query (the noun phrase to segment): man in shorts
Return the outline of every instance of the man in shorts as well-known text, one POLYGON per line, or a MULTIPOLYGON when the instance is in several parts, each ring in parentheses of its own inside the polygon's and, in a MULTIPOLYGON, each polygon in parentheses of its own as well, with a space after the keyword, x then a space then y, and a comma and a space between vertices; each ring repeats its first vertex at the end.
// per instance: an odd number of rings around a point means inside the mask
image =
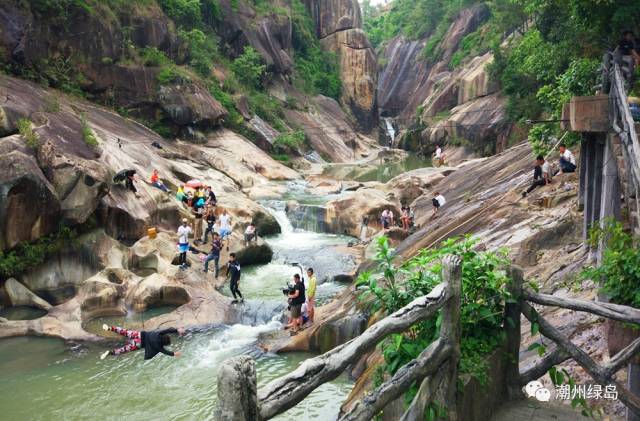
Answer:
POLYGON ((295 283, 293 292, 289 294, 290 315, 291 321, 290 327, 292 334, 297 333, 302 326, 303 322, 301 308, 306 301, 305 292, 305 287, 299 274, 294 274, 294 283, 295 283))

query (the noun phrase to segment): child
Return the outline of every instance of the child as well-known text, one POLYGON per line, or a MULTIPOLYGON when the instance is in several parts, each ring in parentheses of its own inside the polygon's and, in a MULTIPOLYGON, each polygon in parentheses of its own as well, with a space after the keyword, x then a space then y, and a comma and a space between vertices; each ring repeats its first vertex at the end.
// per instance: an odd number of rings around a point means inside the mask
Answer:
POLYGON ((120 355, 129 352, 135 351, 144 348, 145 352, 144 360, 149 360, 159 353, 163 353, 167 355, 179 357, 182 353, 165 350, 164 346, 169 345, 171 340, 168 334, 177 332, 180 336, 184 336, 185 332, 183 328, 171 328, 153 331, 140 331, 130 330, 115 326, 110 326, 103 324, 103 329, 107 331, 112 331, 128 338, 127 344, 122 347, 110 351, 106 351, 100 355, 100 359, 104 359, 109 355, 120 355))

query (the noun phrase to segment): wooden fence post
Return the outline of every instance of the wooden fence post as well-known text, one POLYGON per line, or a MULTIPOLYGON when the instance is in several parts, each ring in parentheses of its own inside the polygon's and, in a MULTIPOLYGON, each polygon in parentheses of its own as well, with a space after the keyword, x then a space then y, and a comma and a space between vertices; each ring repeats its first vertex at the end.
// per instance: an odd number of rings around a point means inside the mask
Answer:
POLYGON ((255 361, 250 357, 245 355, 230 358, 224 361, 220 368, 217 377, 217 383, 218 407, 216 414, 215 419, 221 421, 234 421, 259 420, 259 414, 257 400, 257 385, 255 365, 255 361))
POLYGON ((457 403, 456 394, 457 388, 458 366, 460 355, 460 323, 461 301, 462 269, 462 262, 460 257, 451 255, 443 257, 442 274, 443 282, 447 283, 449 288, 451 297, 442 310, 442 320, 440 332, 440 338, 452 347, 452 351, 448 363, 448 372, 443 402, 447 412, 447 419, 450 421, 457 421, 457 403))
POLYGON ((521 386, 519 367, 519 357, 521 337, 522 288, 524 280, 522 269, 516 266, 510 266, 508 273, 511 283, 506 287, 511 296, 505 306, 504 323, 506 334, 506 356, 505 367, 507 395, 509 400, 516 400, 524 397, 521 386))

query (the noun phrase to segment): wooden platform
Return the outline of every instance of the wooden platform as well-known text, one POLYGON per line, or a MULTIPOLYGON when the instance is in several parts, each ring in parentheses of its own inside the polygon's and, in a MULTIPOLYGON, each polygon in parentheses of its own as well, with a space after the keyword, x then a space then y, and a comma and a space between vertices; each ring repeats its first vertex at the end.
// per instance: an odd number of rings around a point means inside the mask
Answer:
MULTIPOLYGON (((562 405, 554 403, 546 403, 528 400, 512 402, 503 406, 491 419, 491 421, 576 421, 589 420, 590 418, 582 416, 579 410, 576 410, 567 405, 562 405)), ((619 421, 619 418, 612 418, 605 416, 602 420, 615 421, 619 421)))

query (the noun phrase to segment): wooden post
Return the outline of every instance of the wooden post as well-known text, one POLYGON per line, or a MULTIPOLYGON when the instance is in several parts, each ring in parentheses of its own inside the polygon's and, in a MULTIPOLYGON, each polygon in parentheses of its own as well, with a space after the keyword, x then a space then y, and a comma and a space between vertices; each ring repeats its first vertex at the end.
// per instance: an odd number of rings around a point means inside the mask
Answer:
POLYGON ((257 400, 257 386, 255 366, 255 361, 250 357, 245 355, 230 358, 224 361, 219 370, 217 380, 218 410, 217 408, 215 419, 221 421, 238 421, 253 420, 260 421, 257 400))
MULTIPOLYGON (((600 208, 600 221, 610 217, 620 220, 621 216, 620 207, 620 183, 617 165, 617 159, 612 140, 609 135, 605 141, 603 162, 602 179, 602 186, 601 190, 602 194, 600 208)), ((597 264, 601 263, 602 252, 603 244, 601 243, 597 252, 597 264)))
POLYGON ((456 393, 457 389, 458 367, 460 356, 460 323, 461 301, 462 269, 462 262, 460 257, 449 255, 443 258, 442 274, 443 282, 448 283, 451 297, 442 310, 442 320, 440 332, 440 338, 446 343, 450 345, 452 350, 448 366, 448 373, 444 395, 444 403, 447 413, 447 419, 450 421, 457 421, 457 402, 456 393))
POLYGON ((519 357, 521 336, 522 289, 524 278, 522 269, 516 266, 511 266, 508 272, 511 282, 507 288, 511 296, 505 306, 504 323, 506 334, 506 355, 505 368, 507 395, 509 400, 515 400, 525 398, 521 387, 519 365, 519 357))
POLYGON ((584 134, 584 148, 581 152, 584 156, 583 171, 584 169, 584 193, 583 197, 584 203, 584 212, 583 239, 586 241, 588 237, 588 232, 592 221, 593 209, 594 184, 595 182, 594 176, 595 156, 593 143, 595 142, 594 136, 589 134, 584 134))
MULTIPOLYGON (((640 396, 640 365, 632 361, 628 365, 628 383, 627 385, 630 392, 636 396, 640 396)), ((626 415, 627 421, 640 421, 640 416, 634 414, 631 410, 627 408, 627 413, 626 415)))
POLYGON ((578 206, 579 210, 584 210, 585 199, 586 191, 587 159, 588 139, 584 133, 581 138, 580 160, 579 175, 579 183, 578 206))
POLYGON ((593 174, 594 180, 593 186, 594 192, 592 199, 592 206, 593 210, 592 215, 592 219, 590 222, 590 227, 596 226, 599 222, 601 218, 601 211, 603 180, 604 154, 605 144, 604 137, 598 134, 594 136, 593 146, 594 144, 594 170, 593 174))

